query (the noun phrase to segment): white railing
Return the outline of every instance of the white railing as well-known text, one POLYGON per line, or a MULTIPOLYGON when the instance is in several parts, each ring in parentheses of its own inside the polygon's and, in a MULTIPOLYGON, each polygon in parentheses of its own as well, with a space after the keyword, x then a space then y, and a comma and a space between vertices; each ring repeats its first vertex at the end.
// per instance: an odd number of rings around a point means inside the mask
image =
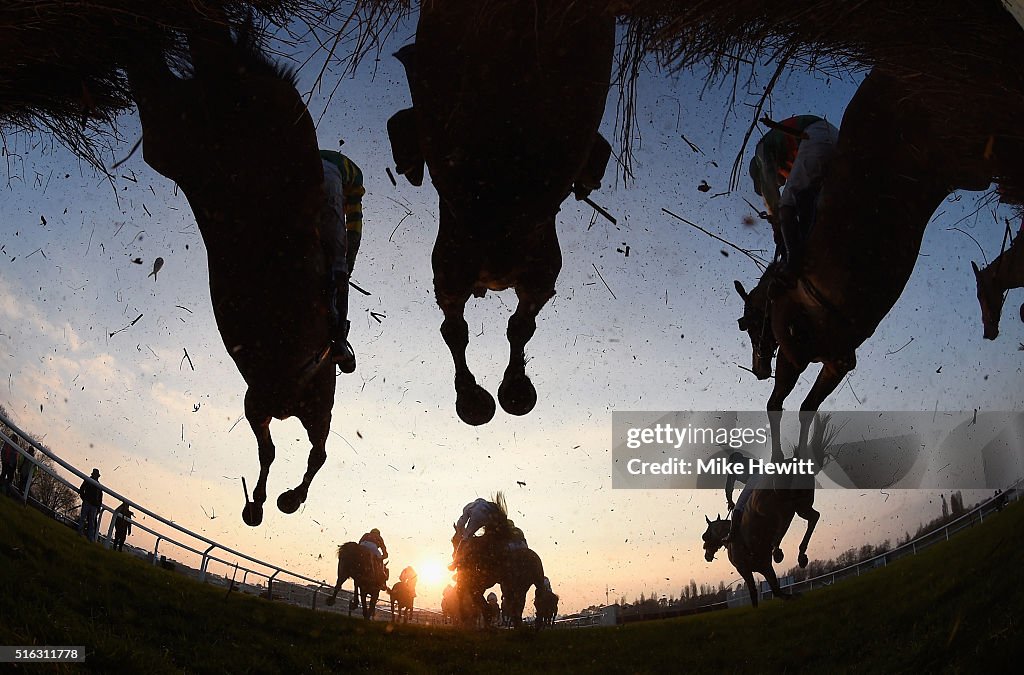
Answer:
MULTIPOLYGON (((131 521, 132 528, 147 532, 156 538, 152 551, 148 553, 154 566, 161 561, 159 550, 161 543, 172 545, 198 556, 201 562, 198 577, 201 582, 207 583, 210 562, 217 562, 224 565, 236 575, 241 571, 242 577, 236 587, 243 590, 250 575, 266 580, 266 598, 275 599, 273 588, 275 581, 285 584, 277 597, 282 599, 286 592, 290 602, 318 609, 318 597, 321 592, 329 594, 334 586, 323 580, 317 580, 238 551, 179 525, 125 497, 89 477, 40 444, 5 416, 0 415, 0 420, 33 448, 74 476, 95 484, 106 494, 126 504, 132 509, 145 514, 177 534, 173 535, 153 529, 135 520, 131 521), (190 545, 177 539, 177 535, 183 535, 200 544, 190 545), (214 551, 237 558, 233 562, 214 555, 214 551), (256 569, 240 564, 240 560, 264 568, 256 569), (312 594, 309 600, 294 597, 306 593, 312 594), (284 579, 297 580, 305 584, 287 583, 284 579)), ((36 470, 44 471, 76 494, 79 488, 1 433, 3 441, 10 442, 29 465, 26 484, 30 489, 36 470)), ((105 512, 112 514, 103 543, 109 548, 113 544, 114 510, 103 504, 98 515, 98 529, 105 512)), ((413 614, 413 621, 419 623, 441 623, 440 613, 416 608, 413 614)), ((27 503, 31 489, 19 490, 21 502, 27 503)), ((332 611, 346 611, 349 602, 339 602, 332 611)), ((389 608, 377 611, 382 619, 391 619, 389 608)), ((342 590, 338 599, 346 600, 352 598, 350 593, 342 590)), ((70 519, 68 514, 54 514, 66 521, 70 519)), ((235 577, 225 577, 229 585, 235 584, 235 577)), ((250 583, 250 588, 259 589, 250 583)))

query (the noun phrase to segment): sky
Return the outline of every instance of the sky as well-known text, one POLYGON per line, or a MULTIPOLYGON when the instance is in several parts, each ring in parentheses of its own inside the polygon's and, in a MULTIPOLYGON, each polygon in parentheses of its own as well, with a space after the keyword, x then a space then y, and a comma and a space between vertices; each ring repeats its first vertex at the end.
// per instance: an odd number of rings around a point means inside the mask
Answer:
MULTIPOLYGON (((771 66, 762 64, 755 84, 740 83, 737 104, 729 108, 730 86, 705 85, 702 71, 675 76, 650 68, 640 76, 633 183, 625 186, 610 173, 593 199, 618 217, 614 226, 570 198, 557 219, 564 261, 555 296, 540 314, 526 365, 540 396, 534 412, 515 418, 501 411, 484 427, 468 427, 455 416, 451 357, 438 331, 442 316, 433 300, 430 253, 437 226, 437 196, 431 186, 392 185, 383 171, 392 163, 384 122, 410 101, 403 71, 390 53, 413 38, 411 22, 350 78, 333 66, 309 100, 322 148, 339 147, 362 167, 366 184, 363 240, 353 280, 372 295, 351 294, 352 341, 360 364, 355 374, 339 377, 327 460, 299 513, 285 516, 273 506, 276 495, 300 482, 309 447, 298 421, 273 422, 278 457, 271 470, 264 523, 257 529, 243 525, 241 475, 254 485, 259 469, 255 440, 242 416, 245 385, 224 348, 211 311, 204 244, 183 195, 135 154, 117 169, 112 183, 46 136, 5 133, 6 173, 0 173, 0 371, 6 375, 0 399, 18 424, 83 471, 99 467, 103 484, 191 530, 313 578, 334 581, 336 546, 378 526, 397 570, 409 564, 421 569, 420 604, 438 608, 454 520, 469 501, 504 489, 511 515, 541 559, 566 612, 626 596, 677 594, 690 581, 731 583, 739 577, 723 557, 708 565, 700 550, 705 514, 725 513, 725 499, 716 491, 612 490, 611 415, 614 410, 762 410, 772 385, 739 368, 750 363, 749 339, 736 328, 743 307, 732 281, 753 285, 759 272, 748 259, 660 211, 665 207, 747 249, 772 249, 768 226, 743 224, 757 198, 747 180, 729 195, 728 176, 771 66), (156 279, 148 276, 158 255, 166 261, 156 279)), ((1024 328, 1015 318, 1020 295, 1011 294, 998 341, 984 342, 970 263, 998 254, 1007 211, 979 205, 980 194, 958 193, 941 205, 928 229, 916 270, 898 304, 858 353, 858 368, 823 407, 834 410, 1020 410, 1024 328)), ((850 547, 899 537, 940 512, 936 491, 826 491, 815 498, 822 515, 808 554, 826 560, 850 547)), ((469 365, 483 386, 495 393, 508 356, 504 329, 515 298, 508 292, 469 302, 469 365)), ((818 114, 837 124, 863 73, 838 79, 796 71, 780 80, 766 112, 775 119, 806 113, 818 114)), ((138 118, 128 113, 118 123, 123 142, 106 157, 107 167, 126 156, 140 135, 138 118)), ((601 131, 614 138, 617 89, 612 88, 601 131)), ((300 90, 309 93, 321 61, 300 71, 300 90)), ((788 402, 795 408, 817 372, 812 366, 788 402)), ((152 537, 137 532, 129 543, 152 549, 152 537)), ((785 542, 792 551, 803 529, 795 527, 785 542)))

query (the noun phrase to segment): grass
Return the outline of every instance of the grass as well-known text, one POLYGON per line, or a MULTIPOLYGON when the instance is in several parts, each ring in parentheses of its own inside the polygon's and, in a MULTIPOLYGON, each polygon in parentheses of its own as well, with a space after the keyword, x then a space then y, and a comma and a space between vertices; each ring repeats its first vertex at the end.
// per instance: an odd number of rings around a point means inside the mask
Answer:
MULTIPOLYGON (((412 626, 394 627, 276 603, 207 586, 91 543, 33 510, 0 497, 0 645, 86 645, 86 670, 105 672, 319 673, 364 670, 383 672, 536 672, 540 671, 641 672, 979 672, 1019 663, 1024 655, 1024 591, 1017 577, 1024 558, 1024 502, 1016 503, 988 521, 918 555, 790 602, 769 601, 756 610, 748 608, 613 628, 481 633, 412 626)), ((52 666, 53 671, 80 671, 82 664, 52 666)))

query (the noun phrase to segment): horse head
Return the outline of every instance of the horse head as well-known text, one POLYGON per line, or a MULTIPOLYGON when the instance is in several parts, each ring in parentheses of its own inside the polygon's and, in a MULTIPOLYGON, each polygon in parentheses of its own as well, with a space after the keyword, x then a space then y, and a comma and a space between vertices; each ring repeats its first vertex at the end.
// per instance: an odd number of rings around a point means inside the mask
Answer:
POLYGON ((1003 294, 998 292, 992 292, 991 284, 986 283, 985 275, 989 268, 982 272, 972 260, 971 264, 976 278, 977 295, 981 308, 985 339, 994 340, 998 336, 1001 313, 1004 300, 1003 294))
POLYGON ((706 515, 707 529, 702 536, 706 562, 712 562, 716 553, 724 544, 724 540, 728 534, 730 526, 730 520, 723 520, 719 514, 715 521, 711 521, 706 515))
POLYGON ((772 372, 772 360, 776 353, 778 346, 772 327, 771 306, 772 299, 769 293, 771 281, 766 272, 759 283, 748 294, 739 280, 734 281, 735 288, 744 302, 743 316, 738 320, 739 329, 749 335, 752 348, 752 371, 759 380, 770 379, 772 372))

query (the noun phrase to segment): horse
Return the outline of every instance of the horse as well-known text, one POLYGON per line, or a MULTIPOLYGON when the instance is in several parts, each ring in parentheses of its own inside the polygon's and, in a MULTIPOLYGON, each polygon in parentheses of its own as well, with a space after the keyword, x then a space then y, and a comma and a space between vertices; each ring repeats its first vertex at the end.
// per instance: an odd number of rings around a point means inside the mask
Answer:
POLYGON ((926 104, 917 98, 905 97, 897 79, 875 70, 864 79, 843 115, 837 147, 822 185, 815 224, 809 231, 803 265, 788 283, 780 279, 772 265, 748 294, 738 280, 734 284, 745 305, 739 328, 750 335, 753 353, 753 371, 759 380, 771 377, 771 358, 778 349, 773 390, 767 404, 773 439, 773 461, 781 460, 780 417, 784 402, 812 361, 823 366, 801 406, 800 448, 805 446, 812 415, 856 365, 856 349, 868 339, 899 298, 913 270, 931 214, 953 189, 985 189, 991 180, 993 168, 984 158, 985 139, 941 137, 940 122, 930 115, 926 104))
MULTIPOLYGON (((1019 235, 1010 246, 981 271, 972 260, 972 268, 976 277, 977 295, 981 308, 984 339, 993 340, 998 336, 999 324, 1006 293, 1009 289, 1024 287, 1024 244, 1020 243, 1021 239, 1019 235)), ((1024 321, 1024 304, 1020 310, 1021 321, 1024 321)))
POLYGON ((142 124, 143 159, 155 170, 176 183, 187 197, 207 249, 210 292, 217 325, 226 348, 247 385, 243 409, 258 443, 260 474, 250 503, 247 488, 243 522, 254 527, 262 522, 268 474, 276 453, 269 427, 271 420, 298 416, 312 445, 302 483, 278 496, 278 509, 293 514, 306 499, 311 481, 325 461, 335 390, 334 368, 329 358, 329 298, 326 287, 327 268, 318 225, 327 201, 314 124, 298 92, 294 73, 271 62, 257 45, 250 19, 233 41, 227 26, 209 21, 187 32, 191 76, 180 78, 169 69, 157 45, 141 45, 126 70, 142 124))
POLYGON ((719 517, 713 522, 706 515, 707 529, 703 536, 706 562, 712 562, 717 551, 725 545, 730 561, 746 583, 753 607, 758 607, 758 595, 753 574, 757 572, 767 580, 775 596, 787 600, 793 595, 782 591, 773 567, 773 561, 782 563, 783 557, 780 544, 795 514, 807 520, 807 528, 799 548, 798 560, 800 567, 806 567, 808 563, 806 552, 809 541, 820 515, 813 507, 814 489, 773 489, 767 486, 752 490, 738 531, 731 542, 725 543, 732 523, 719 517))
POLYGON ((441 604, 442 618, 445 623, 449 623, 458 622, 461 616, 459 608, 459 594, 456 586, 449 584, 443 591, 441 604))
MULTIPOLYGON (((358 605, 362 605, 362 612, 365 619, 372 619, 375 615, 377 602, 382 589, 381 584, 374 571, 373 553, 369 548, 353 542, 348 542, 338 547, 337 556, 339 560, 337 581, 332 593, 326 601, 327 606, 333 606, 343 583, 352 577, 354 585, 353 594, 349 609, 355 609, 358 605)), ((384 563, 384 582, 389 576, 388 565, 384 563)))
POLYGON ((465 359, 470 336, 463 312, 471 294, 482 298, 487 292, 514 289, 519 302, 506 327, 511 354, 497 396, 506 413, 525 416, 536 405, 537 392, 525 370, 525 347, 535 332, 537 315, 552 296, 562 261, 555 225, 556 213, 574 185, 600 183, 611 148, 598 133, 609 86, 614 44, 614 17, 605 3, 558 0, 542 3, 480 3, 475 0, 453 0, 422 4, 414 43, 395 54, 404 64, 414 106, 394 115, 388 124, 397 170, 418 186, 425 163, 439 197, 439 228, 432 254, 435 299, 445 318, 439 330, 451 353, 455 368, 456 412, 463 422, 477 426, 493 419, 495 400, 476 380, 465 359))
POLYGON ((552 592, 550 593, 536 593, 534 601, 536 612, 538 627, 548 626, 552 626, 555 618, 558 612, 558 606, 559 596, 552 592))
POLYGON ((414 607, 414 600, 416 596, 416 585, 418 576, 412 567, 406 567, 400 575, 400 579, 389 591, 392 615, 396 621, 401 620, 407 624, 412 615, 414 607))
MULTIPOLYGON (((537 596, 545 595, 543 564, 539 556, 529 548, 508 549, 507 538, 497 531, 493 530, 483 536, 472 538, 461 545, 471 547, 461 555, 458 570, 458 580, 460 616, 463 624, 474 624, 487 615, 488 608, 483 594, 490 587, 500 583, 502 592, 502 614, 508 617, 511 626, 520 627, 527 594, 531 586, 535 587, 537 596)), ((460 537, 458 531, 453 538, 453 544, 457 544, 460 537)))

